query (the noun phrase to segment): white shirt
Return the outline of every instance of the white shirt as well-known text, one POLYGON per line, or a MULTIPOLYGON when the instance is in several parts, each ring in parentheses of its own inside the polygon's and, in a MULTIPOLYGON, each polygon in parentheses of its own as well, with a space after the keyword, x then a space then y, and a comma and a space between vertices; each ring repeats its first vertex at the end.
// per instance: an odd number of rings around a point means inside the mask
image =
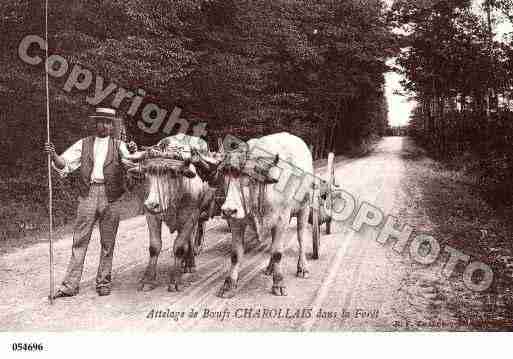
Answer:
MULTIPOLYGON (((103 182, 104 180, 103 168, 108 152, 109 137, 100 138, 95 136, 93 148, 93 169, 91 175, 91 182, 103 182)), ((82 145, 83 139, 81 139, 68 148, 60 157, 64 160, 66 166, 62 169, 58 169, 52 162, 53 166, 62 177, 66 177, 70 173, 78 169, 81 165, 82 145)), ((122 159, 126 159, 129 154, 126 144, 122 141, 120 141, 119 151, 122 159)))
POLYGON ((93 152, 93 167, 91 175, 91 182, 104 182, 103 167, 104 163, 107 156, 108 146, 110 137, 98 138, 97 136, 94 141, 93 152))

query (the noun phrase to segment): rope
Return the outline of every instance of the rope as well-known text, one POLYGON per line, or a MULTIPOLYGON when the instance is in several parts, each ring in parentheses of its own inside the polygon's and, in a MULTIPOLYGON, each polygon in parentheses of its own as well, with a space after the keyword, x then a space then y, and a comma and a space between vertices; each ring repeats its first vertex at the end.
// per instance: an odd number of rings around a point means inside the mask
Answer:
MULTIPOLYGON (((48 169, 48 181, 49 203, 49 250, 50 280, 50 296, 49 294, 50 304, 53 304, 54 286, 54 269, 53 246, 53 197, 51 165, 51 156, 49 153, 47 157, 48 169)), ((50 110, 49 87, 49 77, 46 62, 44 67, 45 77, 46 99, 46 119, 47 141, 49 143, 51 139, 50 132, 50 110)), ((45 0, 45 38, 46 42, 45 51, 46 59, 48 59, 48 40, 49 42, 48 33, 48 0, 45 0)))
POLYGON ((160 171, 157 171, 157 173, 155 177, 157 187, 157 191, 159 199, 159 202, 162 207, 162 213, 165 213, 167 210, 167 203, 164 203, 161 188, 164 187, 161 182, 162 178, 161 179, 162 175, 160 171))
MULTIPOLYGON (((247 208, 246 202, 243 185, 241 179, 241 177, 239 177, 238 182, 240 193, 241 199, 241 203, 246 216, 250 216, 250 212, 248 210, 248 206, 247 208)), ((250 204, 251 206, 251 203, 250 204)))
POLYGON ((188 178, 181 176, 170 178, 167 169, 155 167, 152 173, 154 177, 155 183, 160 204, 162 208, 161 218, 164 218, 168 213, 171 204, 173 208, 173 212, 176 217, 177 208, 176 204, 180 198, 177 194, 173 199, 169 195, 169 200, 165 202, 164 193, 170 193, 172 185, 175 189, 174 193, 183 193, 186 186, 187 187, 188 193, 192 193, 192 180, 188 178))
POLYGON ((264 215, 264 202, 266 194, 267 185, 263 183, 259 183, 259 194, 258 207, 258 211, 260 218, 258 219, 262 220, 264 215))

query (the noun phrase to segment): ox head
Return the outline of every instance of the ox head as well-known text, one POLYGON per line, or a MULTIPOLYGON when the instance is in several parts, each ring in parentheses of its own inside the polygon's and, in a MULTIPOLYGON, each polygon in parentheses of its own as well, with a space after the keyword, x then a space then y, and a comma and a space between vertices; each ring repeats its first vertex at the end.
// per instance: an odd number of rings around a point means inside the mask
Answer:
POLYGON ((263 194, 265 189, 265 185, 272 184, 277 182, 281 170, 277 166, 279 160, 279 156, 257 157, 252 157, 248 156, 246 151, 232 151, 225 154, 222 161, 218 164, 213 178, 217 181, 218 185, 222 184, 224 186, 226 197, 221 209, 224 217, 228 219, 243 219, 247 217, 255 218, 259 213, 254 213, 262 209, 263 194))
POLYGON ((277 166, 279 160, 279 156, 267 157, 244 158, 244 155, 236 153, 235 156, 230 156, 222 169, 226 190, 226 196, 225 201, 221 208, 223 215, 228 218, 239 219, 243 219, 249 216, 253 219, 263 214, 255 212, 261 212, 264 205, 264 196, 266 192, 266 185, 277 183, 281 171, 277 166))
POLYGON ((148 149, 145 158, 139 165, 132 168, 129 172, 140 174, 144 174, 146 181, 146 197, 144 203, 145 208, 152 213, 161 213, 166 211, 172 206, 176 205, 184 191, 183 180, 196 177, 196 173, 189 168, 189 163, 185 161, 170 158, 169 154, 153 149, 148 149))

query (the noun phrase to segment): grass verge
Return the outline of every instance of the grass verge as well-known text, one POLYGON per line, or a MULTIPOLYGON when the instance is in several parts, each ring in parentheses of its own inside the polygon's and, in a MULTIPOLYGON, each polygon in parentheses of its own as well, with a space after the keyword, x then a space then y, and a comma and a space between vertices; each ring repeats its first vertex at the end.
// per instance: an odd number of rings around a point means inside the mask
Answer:
MULTIPOLYGON (((452 163, 442 163, 429 158, 423 150, 411 146, 411 150, 403 152, 407 169, 406 186, 412 194, 412 206, 423 209, 432 223, 429 231, 443 246, 448 245, 459 250, 472 257, 472 260, 478 260, 489 264, 494 272, 494 282, 490 290, 484 293, 460 297, 458 306, 464 307, 456 313, 462 323, 471 322, 470 329, 489 330, 513 330, 513 248, 511 240, 513 233, 513 205, 498 205, 499 201, 489 202, 490 194, 479 183, 479 177, 452 163), (477 316, 483 320, 468 320, 477 316)), ((458 266, 454 276, 461 277, 463 266, 458 266)))

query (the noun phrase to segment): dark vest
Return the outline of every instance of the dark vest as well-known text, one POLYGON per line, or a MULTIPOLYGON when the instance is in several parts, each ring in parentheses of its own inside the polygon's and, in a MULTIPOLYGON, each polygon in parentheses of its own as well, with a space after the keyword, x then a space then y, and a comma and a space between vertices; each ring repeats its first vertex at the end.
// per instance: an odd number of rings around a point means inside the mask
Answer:
MULTIPOLYGON (((108 150, 103 169, 106 195, 109 202, 113 202, 120 198, 124 192, 124 171, 119 152, 120 141, 112 138, 110 138, 108 144, 108 150)), ((81 164, 79 180, 79 192, 82 197, 87 197, 89 193, 90 183, 90 178, 92 173, 94 162, 94 137, 91 136, 83 139, 82 143, 81 164)))

